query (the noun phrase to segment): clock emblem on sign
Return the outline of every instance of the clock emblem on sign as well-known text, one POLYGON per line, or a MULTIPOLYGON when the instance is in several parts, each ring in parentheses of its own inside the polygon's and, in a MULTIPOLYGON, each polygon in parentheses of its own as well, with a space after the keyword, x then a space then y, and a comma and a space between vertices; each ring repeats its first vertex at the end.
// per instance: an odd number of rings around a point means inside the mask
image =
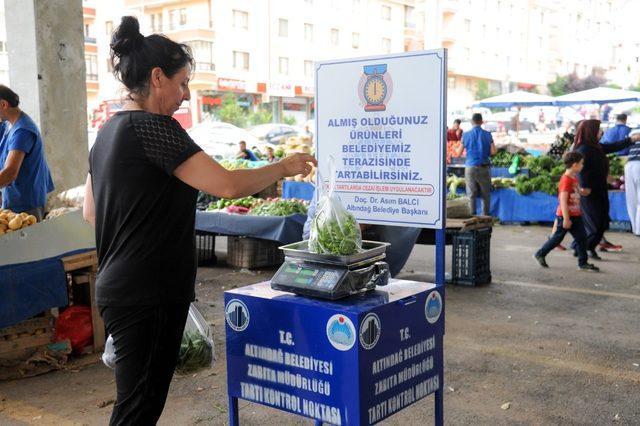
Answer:
POLYGON ((364 107, 365 111, 382 111, 386 110, 386 103, 389 99, 391 90, 391 80, 387 70, 387 64, 378 64, 374 65, 368 65, 364 66, 364 73, 361 79, 359 90, 362 100, 366 103, 364 107))

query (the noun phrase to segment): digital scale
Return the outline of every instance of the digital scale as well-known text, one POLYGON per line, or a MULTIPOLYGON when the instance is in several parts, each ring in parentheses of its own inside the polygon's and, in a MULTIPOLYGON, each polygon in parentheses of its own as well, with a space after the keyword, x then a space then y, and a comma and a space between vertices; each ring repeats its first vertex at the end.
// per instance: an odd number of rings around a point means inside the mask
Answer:
POLYGON ((361 252, 348 256, 320 254, 313 253, 308 250, 307 240, 280 247, 285 253, 285 261, 271 280, 271 287, 277 290, 325 299, 334 300, 373 289, 377 286, 383 286, 387 284, 390 276, 388 264, 384 262, 386 247, 390 244, 382 242, 363 241, 361 252))

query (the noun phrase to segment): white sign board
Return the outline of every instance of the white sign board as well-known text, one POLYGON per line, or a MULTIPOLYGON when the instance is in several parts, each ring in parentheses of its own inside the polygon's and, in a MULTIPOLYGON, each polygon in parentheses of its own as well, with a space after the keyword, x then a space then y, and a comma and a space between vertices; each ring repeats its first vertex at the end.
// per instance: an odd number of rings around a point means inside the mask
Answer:
POLYGON ((329 158, 333 157, 336 165, 336 191, 345 207, 361 223, 442 229, 444 220, 445 172, 446 51, 442 49, 384 56, 320 62, 316 64, 316 153, 324 186, 329 182, 329 158))

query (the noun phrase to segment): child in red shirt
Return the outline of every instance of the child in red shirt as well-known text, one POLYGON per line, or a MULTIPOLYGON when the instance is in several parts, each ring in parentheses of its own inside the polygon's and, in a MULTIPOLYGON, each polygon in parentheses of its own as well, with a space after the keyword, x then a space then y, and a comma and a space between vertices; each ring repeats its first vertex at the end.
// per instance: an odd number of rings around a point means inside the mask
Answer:
POLYGON ((587 262, 587 240, 580 208, 580 198, 582 190, 579 186, 577 176, 583 168, 584 160, 582 154, 575 152, 568 152, 562 157, 566 170, 559 181, 558 190, 559 205, 556 212, 556 230, 548 241, 535 253, 534 257, 541 266, 547 268, 546 255, 562 242, 567 232, 571 233, 576 243, 579 269, 597 272, 599 268, 587 262))

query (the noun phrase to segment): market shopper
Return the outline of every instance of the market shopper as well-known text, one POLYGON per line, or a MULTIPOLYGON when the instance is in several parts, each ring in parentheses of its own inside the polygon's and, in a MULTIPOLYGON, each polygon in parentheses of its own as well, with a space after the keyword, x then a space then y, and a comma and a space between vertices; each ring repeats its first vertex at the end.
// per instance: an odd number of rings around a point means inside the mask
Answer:
POLYGON ((239 146, 239 150, 236 156, 237 159, 243 159, 251 161, 259 161, 258 157, 250 150, 247 148, 246 143, 245 141, 240 141, 238 145, 239 146))
POLYGON ((625 180, 625 192, 627 209, 632 228, 632 231, 635 235, 640 237, 640 143, 636 143, 630 148, 627 162, 625 166, 625 172, 624 176, 625 180))
MULTIPOLYGON (((600 140, 600 143, 604 145, 623 140, 630 135, 631 129, 627 124, 627 114, 618 114, 616 117, 616 123, 614 127, 607 129, 603 136, 600 140)), ((629 148, 627 148, 622 150, 618 151, 618 155, 629 155, 629 148)))
POLYGON ((256 169, 227 171, 208 156, 192 140, 172 115, 190 96, 188 84, 194 60, 188 47, 156 34, 145 37, 139 32, 139 23, 135 17, 124 17, 111 42, 111 58, 115 75, 130 92, 124 109, 109 119, 101 129, 90 154, 84 206, 84 218, 95 225, 99 267, 96 287, 96 299, 108 333, 113 336, 116 356, 115 370, 117 393, 110 425, 151 425, 156 423, 162 412, 175 367, 189 305, 194 299, 196 264, 194 237, 195 206, 198 190, 220 197, 233 198, 254 194, 283 177, 309 173, 316 160, 307 154, 295 154, 277 163, 256 169))
POLYGON ((490 215, 491 177, 491 168, 490 157, 496 153, 496 148, 490 133, 482 128, 483 120, 482 115, 478 113, 474 113, 472 117, 473 126, 472 130, 464 133, 462 145, 457 148, 457 155, 461 155, 463 150, 466 149, 465 174, 465 181, 467 194, 471 200, 473 211, 475 211, 476 199, 479 193, 482 199, 482 214, 486 216, 490 215))
POLYGON ((446 137, 447 141, 447 164, 451 164, 451 159, 457 152, 462 142, 463 131, 460 126, 462 121, 459 119, 455 119, 451 128, 447 129, 446 137))
POLYGON ((556 213, 556 225, 554 233, 540 249, 535 253, 534 257, 541 266, 547 268, 546 256, 561 243, 567 232, 571 233, 576 244, 578 255, 578 266, 580 270, 599 271, 597 267, 587 262, 587 240, 581 215, 580 204, 581 195, 585 192, 579 188, 577 176, 582 170, 584 165, 584 157, 579 152, 569 152, 563 155, 563 161, 566 171, 562 176, 558 185, 558 197, 559 203, 556 213))
POLYGON ((279 158, 275 156, 274 150, 273 147, 268 146, 266 149, 266 161, 268 161, 270 163, 274 163, 279 161, 279 158))
POLYGON ((595 259, 601 259, 595 250, 609 226, 609 204, 607 179, 609 171, 609 163, 606 154, 615 152, 629 147, 636 141, 640 141, 640 134, 627 137, 623 140, 605 144, 598 143, 600 128, 600 121, 591 119, 581 121, 578 126, 575 137, 574 150, 584 155, 584 167, 579 176, 580 186, 586 190, 585 196, 581 197, 581 208, 587 236, 587 247, 590 256, 595 259))
POLYGON ((46 199, 48 193, 54 190, 54 186, 45 156, 44 145, 41 134, 34 121, 18 107, 20 103, 19 97, 14 91, 4 85, 0 85, 0 118, 3 122, 0 132, 2 136, 0 140, 0 187, 2 195, 2 207, 17 212, 24 212, 34 215, 39 222, 44 218, 46 199))

